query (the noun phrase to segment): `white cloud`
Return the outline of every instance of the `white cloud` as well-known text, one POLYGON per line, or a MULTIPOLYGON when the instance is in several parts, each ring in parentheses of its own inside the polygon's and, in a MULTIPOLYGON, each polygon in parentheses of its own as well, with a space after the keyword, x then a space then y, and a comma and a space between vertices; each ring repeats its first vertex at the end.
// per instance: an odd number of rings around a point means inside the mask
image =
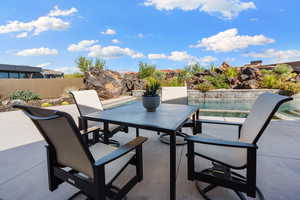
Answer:
POLYGON ((141 58, 145 56, 141 53, 140 53, 128 48, 122 48, 118 46, 110 46, 102 47, 99 45, 95 45, 91 47, 88 56, 94 57, 98 57, 102 58, 111 59, 118 58, 124 56, 128 56, 134 58, 141 58))
POLYGON ((208 50, 219 52, 229 52, 234 50, 247 48, 248 46, 255 45, 264 45, 270 43, 274 43, 272 42, 276 41, 263 35, 256 35, 252 36, 244 35, 238 35, 238 30, 235 28, 231 29, 229 29, 207 38, 204 38, 201 40, 195 45, 191 45, 190 47, 192 48, 196 48, 205 47, 207 51, 208 50))
POLYGON ((237 16, 238 16, 240 12, 250 9, 255 9, 256 7, 254 3, 255 2, 248 1, 250 2, 242 2, 239 0, 146 0, 144 3, 145 6, 154 6, 156 9, 161 10, 169 10, 180 9, 186 11, 194 10, 198 9, 201 11, 206 12, 210 14, 216 14, 221 17, 227 19, 232 19, 237 16))
MULTIPOLYGON (((58 10, 62 12, 60 15, 57 11, 50 16, 42 16, 37 18, 37 19, 27 22, 23 22, 15 20, 16 21, 10 21, 4 25, 0 25, 0 34, 2 34, 14 32, 24 32, 18 35, 24 34, 24 36, 26 31, 27 35, 27 37, 29 32, 33 32, 33 35, 38 35, 43 32, 52 30, 54 31, 58 31, 68 29, 70 26, 70 22, 65 21, 55 16, 66 16, 69 12, 70 14, 70 10, 74 13, 74 9, 70 8, 72 9, 65 11, 61 10, 58 10)), ((51 10, 50 13, 51 15, 51 10)))
POLYGON ((17 35, 16 34, 16 38, 24 38, 28 37, 28 33, 27 32, 23 32, 21 33, 17 35))
POLYGON ((214 62, 218 60, 218 59, 212 56, 207 56, 200 58, 193 56, 189 54, 185 51, 173 51, 169 54, 171 55, 161 54, 148 54, 148 59, 153 59, 151 60, 160 59, 167 59, 169 60, 178 62, 179 61, 189 61, 187 62, 192 63, 199 62, 205 64, 214 62))
POLYGON ((174 51, 170 53, 172 54, 168 56, 168 59, 174 61, 178 61, 193 60, 194 58, 194 57, 190 55, 185 51, 174 51))
POLYGON ((128 48, 124 48, 117 46, 109 45, 111 46, 103 46, 99 45, 97 40, 84 40, 76 44, 71 44, 68 48, 69 51, 88 51, 88 56, 93 57, 97 57, 107 59, 111 59, 118 58, 124 56, 128 56, 132 58, 141 58, 145 56, 141 53, 140 53, 128 48))
POLYGON ((218 59, 216 57, 210 56, 206 56, 199 59, 200 64, 201 63, 212 63, 217 61, 218 59))
POLYGON ((54 6, 54 9, 49 12, 48 16, 56 17, 59 16, 68 16, 72 15, 77 12, 79 11, 77 9, 73 7, 67 10, 60 10, 58 6, 54 6))
POLYGON ((244 55, 247 56, 257 58, 271 58, 274 60, 272 61, 281 62, 286 62, 295 60, 300 59, 300 50, 281 50, 269 49, 267 50, 259 53, 255 52, 249 53, 244 55))
POLYGON ((43 68, 48 66, 52 63, 47 62, 49 63, 44 63, 36 65, 36 67, 40 67, 43 68))
POLYGON ((166 59, 169 57, 164 54, 148 54, 148 58, 151 59, 166 59))
POLYGON ((57 55, 58 53, 59 52, 55 49, 51 49, 42 47, 41 48, 25 49, 20 51, 15 54, 18 56, 35 56, 52 55, 57 55))
POLYGON ((101 33, 105 35, 115 35, 116 33, 116 31, 112 29, 107 29, 106 31, 102 32, 101 33))
POLYGON ((114 39, 110 41, 114 44, 117 44, 121 42, 117 39, 114 39))
POLYGON ((88 51, 92 45, 93 45, 99 41, 97 40, 81 40, 83 41, 78 42, 80 43, 74 44, 69 45, 68 50, 69 51, 73 52, 78 51, 88 51))

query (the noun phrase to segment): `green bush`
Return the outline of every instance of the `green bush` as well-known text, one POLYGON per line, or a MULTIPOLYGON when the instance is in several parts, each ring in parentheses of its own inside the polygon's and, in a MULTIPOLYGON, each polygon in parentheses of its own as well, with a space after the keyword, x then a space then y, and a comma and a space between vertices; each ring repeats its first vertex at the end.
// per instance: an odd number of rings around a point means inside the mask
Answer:
POLYGON ((274 74, 268 74, 263 76, 262 75, 262 80, 260 82, 260 87, 264 88, 273 89, 277 89, 281 83, 280 79, 274 74))
POLYGON ((284 95, 291 96, 295 94, 300 93, 300 84, 298 83, 288 82, 284 82, 286 83, 282 83, 279 88, 280 88, 280 94, 284 95))
POLYGON ((202 92, 206 92, 214 89, 214 87, 211 83, 203 82, 205 83, 201 83, 197 85, 195 89, 200 90, 202 92))
POLYGON ((175 87, 184 86, 185 84, 185 82, 180 80, 178 77, 173 77, 173 78, 169 80, 165 80, 161 81, 161 85, 163 86, 170 87, 175 87))
POLYGON ((230 67, 226 69, 225 74, 228 78, 236 78, 238 75, 238 70, 237 69, 233 67, 230 67))
POLYGON ((83 56, 82 56, 78 58, 75 62, 80 71, 83 72, 83 73, 88 71, 90 67, 92 67, 93 60, 91 59, 89 59, 83 56))
POLYGON ((42 102, 41 107, 47 107, 54 106, 50 103, 46 102, 47 103, 43 103, 42 102))
POLYGON ((273 70, 275 73, 280 74, 288 74, 293 72, 293 68, 289 65, 285 64, 280 64, 276 66, 273 70))
POLYGON ((164 80, 166 76, 165 73, 158 70, 156 70, 152 75, 152 77, 156 79, 157 80, 164 80))
POLYGON ((217 89, 229 89, 230 87, 229 81, 228 80, 224 74, 218 74, 218 75, 214 77, 212 76, 205 76, 204 79, 210 81, 211 84, 217 89))
POLYGON ((261 71, 260 69, 261 74, 263 75, 267 75, 274 74, 273 70, 262 69, 261 71))
POLYGON ((105 60, 100 59, 96 59, 94 66, 95 67, 103 70, 104 69, 106 64, 105 60))
POLYGON ((200 72, 204 72, 205 68, 204 67, 199 64, 201 63, 193 63, 195 64, 191 64, 185 67, 185 71, 189 72, 193 74, 200 72))
POLYGON ((141 62, 140 61, 139 66, 138 78, 142 79, 153 76, 154 72, 156 71, 156 67, 155 65, 151 65, 143 62, 141 62))
POLYGON ((37 94, 32 92, 33 91, 25 90, 19 90, 15 91, 12 95, 11 93, 10 99, 13 100, 19 99, 27 102, 33 100, 41 100, 40 95, 37 94))

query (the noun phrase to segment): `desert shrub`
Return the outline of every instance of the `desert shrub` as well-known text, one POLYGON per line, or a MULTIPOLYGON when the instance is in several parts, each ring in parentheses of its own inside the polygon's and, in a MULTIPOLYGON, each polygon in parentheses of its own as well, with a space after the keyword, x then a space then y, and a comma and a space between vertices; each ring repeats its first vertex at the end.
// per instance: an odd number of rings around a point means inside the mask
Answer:
POLYGON ((42 102, 41 107, 47 107, 54 106, 50 103, 46 102, 47 103, 43 103, 42 102))
POLYGON ((267 75, 274 74, 273 70, 262 69, 261 71, 260 69, 261 74, 263 75, 267 75))
POLYGON ((98 68, 103 70, 104 69, 106 64, 105 60, 100 59, 96 59, 95 62, 94 67, 98 68))
POLYGON ((166 76, 165 73, 158 70, 156 70, 152 75, 152 77, 156 79, 157 80, 164 80, 166 76))
POLYGON ((82 78, 85 76, 81 73, 74 73, 72 74, 66 74, 65 73, 64 78, 82 78))
POLYGON ((260 82, 260 87, 264 88, 273 89, 277 89, 281 83, 280 79, 274 74, 268 74, 263 76, 262 75, 262 80, 260 82))
POLYGON ((184 86, 185 84, 185 82, 180 80, 178 77, 173 77, 173 78, 169 80, 165 80, 161 81, 161 85, 166 87, 170 86, 168 87, 175 87, 184 86))
POLYGON ((298 83, 289 82, 285 82, 285 83, 280 84, 279 90, 280 88, 280 94, 284 95, 291 96, 295 94, 300 93, 300 84, 298 83))
POLYGON ((289 65, 285 64, 280 64, 276 66, 273 70, 275 73, 280 74, 288 74, 293 72, 293 68, 289 65))
POLYGON ((228 80, 224 74, 218 74, 218 75, 214 77, 212 76, 205 76, 204 79, 209 81, 214 87, 214 88, 219 89, 226 89, 230 88, 230 85, 228 80))
POLYGON ((69 105, 70 103, 66 101, 64 101, 60 104, 63 105, 69 105))
POLYGON ((90 67, 92 67, 93 60, 91 59, 89 59, 85 57, 82 56, 78 58, 75 62, 80 71, 83 72, 83 73, 88 71, 90 67))
POLYGON ((238 75, 238 70, 237 69, 233 67, 230 67, 226 69, 225 74, 228 78, 236 78, 238 75))
POLYGON ((143 62, 141 62, 140 61, 139 66, 138 78, 142 79, 153 76, 154 72, 156 71, 156 67, 155 65, 151 65, 143 62))
POLYGON ((10 95, 10 99, 13 100, 19 99, 27 102, 33 100, 41 100, 40 95, 37 94, 31 91, 27 90, 18 90, 16 91, 10 95))
POLYGON ((211 83, 205 82, 203 83, 201 83, 197 85, 195 89, 200 90, 202 92, 206 92, 214 89, 214 87, 211 83))
POLYGON ((201 63, 192 63, 194 64, 189 64, 189 65, 185 67, 185 71, 189 72, 193 74, 197 73, 198 72, 202 72, 206 69, 204 67, 199 64, 201 63))
POLYGON ((192 78, 193 77, 193 73, 190 72, 186 70, 183 70, 179 72, 177 76, 179 81, 181 82, 185 82, 192 78))

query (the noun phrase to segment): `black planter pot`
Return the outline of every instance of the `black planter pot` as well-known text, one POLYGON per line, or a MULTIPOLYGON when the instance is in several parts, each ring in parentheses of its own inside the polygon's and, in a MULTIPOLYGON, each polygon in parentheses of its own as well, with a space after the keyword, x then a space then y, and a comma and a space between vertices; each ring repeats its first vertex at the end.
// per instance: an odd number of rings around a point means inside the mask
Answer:
POLYGON ((148 112, 155 112, 157 108, 158 106, 159 108, 160 102, 160 96, 156 95, 158 96, 142 96, 142 99, 143 105, 147 111, 148 112))

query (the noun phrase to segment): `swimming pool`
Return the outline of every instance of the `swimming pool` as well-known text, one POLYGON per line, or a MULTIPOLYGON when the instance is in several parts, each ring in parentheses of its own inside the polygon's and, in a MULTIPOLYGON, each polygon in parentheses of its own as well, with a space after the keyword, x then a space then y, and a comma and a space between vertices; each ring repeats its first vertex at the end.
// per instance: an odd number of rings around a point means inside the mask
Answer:
MULTIPOLYGON (((199 105, 202 110, 200 115, 207 116, 212 116, 233 117, 246 117, 247 115, 247 111, 249 111, 253 105, 255 101, 255 99, 207 99, 205 100, 193 101, 189 101, 190 106, 191 105, 199 105)), ((300 118, 300 99, 297 99, 290 102, 284 104, 280 107, 279 112, 280 114, 285 116, 289 118, 300 118)))

